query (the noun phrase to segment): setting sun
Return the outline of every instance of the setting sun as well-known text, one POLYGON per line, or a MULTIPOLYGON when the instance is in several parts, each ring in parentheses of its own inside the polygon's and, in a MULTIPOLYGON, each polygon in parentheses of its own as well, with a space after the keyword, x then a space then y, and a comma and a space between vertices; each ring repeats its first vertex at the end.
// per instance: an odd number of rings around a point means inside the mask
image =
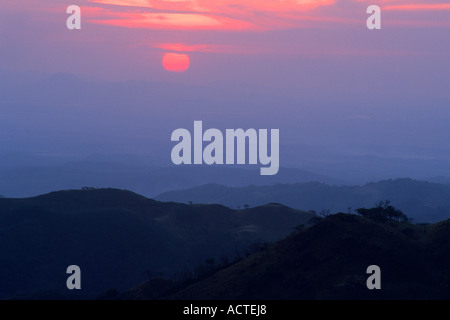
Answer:
POLYGON ((163 66, 167 71, 176 72, 184 72, 189 68, 190 62, 189 56, 185 54, 173 53, 166 53, 163 58, 162 62, 163 66))

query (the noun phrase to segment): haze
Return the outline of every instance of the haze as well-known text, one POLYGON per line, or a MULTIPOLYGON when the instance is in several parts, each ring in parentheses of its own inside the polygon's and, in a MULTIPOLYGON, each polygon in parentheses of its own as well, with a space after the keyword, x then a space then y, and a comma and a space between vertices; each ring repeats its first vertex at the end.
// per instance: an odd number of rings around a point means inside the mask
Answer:
POLYGON ((170 166, 170 134, 177 127, 192 130, 193 120, 202 120, 206 128, 260 128, 280 130, 280 166, 299 168, 353 182, 400 176, 418 177, 449 176, 450 104, 450 6, 443 1, 385 0, 378 3, 382 10, 382 30, 366 29, 366 7, 377 2, 360 0, 258 1, 136 1, 116 0, 78 1, 82 14, 82 30, 67 30, 66 25, 68 3, 52 0, 3 1, 0 13, 0 142, 1 166, 12 165, 26 155, 49 164, 56 158, 66 161, 86 159, 95 155, 114 161, 121 155, 144 158, 149 165, 170 166), (162 56, 168 52, 189 54, 190 68, 184 73, 170 73, 162 67, 162 56), (365 176, 359 180, 355 172, 364 172, 365 176), (10 154, 20 155, 7 162, 10 154))

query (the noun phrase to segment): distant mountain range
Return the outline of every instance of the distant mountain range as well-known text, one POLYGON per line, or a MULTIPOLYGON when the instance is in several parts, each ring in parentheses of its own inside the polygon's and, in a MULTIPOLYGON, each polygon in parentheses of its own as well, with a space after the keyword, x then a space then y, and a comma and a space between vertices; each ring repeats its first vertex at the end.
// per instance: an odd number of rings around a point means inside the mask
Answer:
POLYGON ((366 184, 361 186, 335 186, 312 182, 308 183, 284 184, 261 186, 231 187, 214 184, 210 184, 189 189, 166 192, 155 198, 161 201, 174 201, 184 203, 217 203, 232 207, 242 206, 246 204, 250 206, 257 206, 269 202, 279 202, 291 207, 306 210, 313 210, 317 212, 330 209, 331 213, 353 211, 358 208, 365 207, 372 207, 376 202, 388 199, 397 208, 403 211, 408 217, 412 218, 417 222, 436 222, 450 217, 450 185, 420 181, 409 179, 395 179, 366 184))
POLYGON ((0 194, 9 197, 30 197, 56 190, 77 189, 84 186, 102 188, 102 187, 123 188, 134 191, 149 197, 153 197, 163 192, 177 189, 194 187, 210 183, 224 184, 231 186, 246 186, 250 184, 261 185, 281 183, 289 183, 315 181, 332 184, 343 184, 340 180, 298 169, 280 168, 279 173, 273 176, 260 176, 258 167, 247 168, 215 166, 172 166, 162 167, 142 164, 138 162, 125 164, 120 162, 101 160, 64 162, 53 159, 47 159, 47 164, 42 160, 31 158, 27 161, 27 157, 18 155, 16 156, 0 157, 0 194))
MULTIPOLYGON (((0 194, 12 197, 32 196, 55 190, 80 187, 79 184, 100 187, 117 187, 129 189, 150 196, 178 188, 189 188, 200 184, 215 183, 236 186, 235 179, 215 179, 216 170, 203 166, 193 169, 177 168, 177 175, 188 177, 185 182, 179 178, 169 185, 175 176, 168 176, 165 181, 147 172, 171 165, 170 152, 174 144, 169 138, 173 130, 181 127, 190 128, 194 120, 204 120, 205 126, 219 128, 270 128, 274 125, 281 130, 280 151, 280 166, 284 168, 299 168, 307 174, 283 169, 272 180, 252 178, 248 182, 257 185, 277 183, 297 183, 314 181, 332 184, 360 184, 389 178, 408 177, 421 180, 441 176, 447 179, 450 171, 450 153, 437 126, 435 134, 442 142, 429 143, 427 139, 404 141, 390 138, 395 130, 401 137, 409 128, 409 123, 402 129, 398 126, 389 127, 394 131, 380 132, 379 127, 385 123, 386 112, 375 106, 369 122, 353 114, 359 107, 359 103, 342 114, 324 95, 312 94, 307 100, 304 92, 299 96, 274 95, 273 88, 249 84, 242 86, 235 83, 191 84, 139 81, 112 82, 100 81, 65 73, 14 72, 0 69, 0 107, 2 111, 0 143, 0 194), (125 163, 118 171, 110 170, 107 178, 95 170, 86 171, 84 162, 78 165, 62 163, 54 165, 54 158, 61 157, 65 162, 89 159, 93 155, 102 155, 106 168, 112 163, 125 163), (134 160, 111 156, 118 155, 147 156, 146 166, 127 168, 134 160), (35 156, 40 158, 22 167, 24 158, 35 156), (292 116, 286 118, 275 106, 280 106, 292 116), (29 172, 31 179, 27 180, 22 172, 29 172), (127 173, 135 179, 126 180, 127 173), (308 106, 310 112, 300 111, 308 106), (258 113, 266 116, 254 118, 258 113), (388 135, 382 140, 380 135, 388 135), (190 175, 190 170, 198 173, 190 175), (62 174, 65 179, 57 179, 62 174)), ((428 103, 425 99, 416 106, 420 111, 428 103)), ((399 113, 398 125, 403 123, 403 113, 399 113)), ((218 177, 222 176, 223 168, 217 168, 218 177)), ((91 163, 86 165, 94 168, 96 164, 91 163)))
POLYGON ((450 299, 450 278, 448 272, 450 261, 448 253, 450 242, 450 220, 426 226, 392 222, 380 223, 359 216, 347 214, 337 214, 328 217, 314 226, 303 230, 246 259, 196 282, 183 285, 158 279, 140 285, 117 297, 140 299, 154 298, 163 299, 214 299, 244 300, 342 299, 386 299, 390 300, 419 299, 450 299), (369 290, 365 284, 370 274, 366 274, 367 266, 375 265, 380 268, 380 279, 381 289, 369 290), (153 296, 157 289, 160 296, 153 296))
POLYGON ((230 209, 221 205, 193 205, 158 202, 126 190, 85 188, 85 190, 58 191, 36 197, 20 199, 0 198, 0 238, 2 250, 0 250, 0 298, 92 298, 109 289, 124 290, 155 275, 161 274, 173 279, 184 270, 203 264, 205 260, 212 261, 232 261, 237 256, 244 255, 249 248, 281 239, 293 232, 297 225, 307 225, 314 213, 291 209, 279 204, 267 204, 263 206, 241 210, 230 209), (82 273, 82 290, 73 292, 66 289, 66 268, 73 264, 80 266, 82 273))

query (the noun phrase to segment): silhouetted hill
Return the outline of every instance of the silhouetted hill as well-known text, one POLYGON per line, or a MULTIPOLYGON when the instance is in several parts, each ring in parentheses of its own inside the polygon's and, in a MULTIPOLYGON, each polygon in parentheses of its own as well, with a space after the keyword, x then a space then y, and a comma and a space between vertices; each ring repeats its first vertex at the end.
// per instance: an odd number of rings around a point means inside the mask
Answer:
POLYGON ((69 298, 92 297, 111 289, 124 290, 157 274, 172 277, 185 268, 191 268, 209 258, 218 260, 226 255, 230 260, 237 254, 242 254, 251 244, 276 241, 291 233, 294 227, 306 223, 314 214, 274 204, 243 210, 235 210, 219 205, 190 205, 155 201, 129 191, 114 189, 89 189, 60 191, 35 197, 22 199, 0 198, 0 239, 2 246, 0 253, 0 298, 35 298, 60 297, 69 298), (79 265, 82 271, 82 290, 78 292, 66 290, 66 267, 73 264, 79 265))
POLYGON ((396 179, 370 183, 360 186, 333 186, 320 183, 303 183, 270 185, 264 186, 228 187, 220 185, 206 185, 190 189, 167 192, 155 197, 161 201, 175 201, 184 203, 190 201, 197 203, 218 203, 232 207, 245 204, 255 206, 270 202, 279 202, 293 208, 320 211, 324 209, 329 209, 333 212, 348 212, 348 208, 355 209, 363 207, 372 207, 377 201, 389 199, 395 206, 417 222, 434 222, 450 218, 450 185, 446 185, 408 179, 396 179))
MULTIPOLYGON (((242 261, 218 272, 205 279, 173 291, 168 291, 158 298, 171 299, 446 299, 450 298, 450 277, 448 273, 450 262, 448 255, 450 247, 450 219, 428 226, 394 222, 380 223, 358 216, 347 214, 337 214, 328 217, 312 227, 303 230, 269 247, 266 251, 257 253, 242 261), (381 290, 368 290, 365 282, 369 276, 366 272, 368 265, 378 265, 381 269, 381 290)), ((151 282, 137 287, 127 293, 128 298, 133 297, 137 299, 146 298, 146 292, 150 292, 151 282)))

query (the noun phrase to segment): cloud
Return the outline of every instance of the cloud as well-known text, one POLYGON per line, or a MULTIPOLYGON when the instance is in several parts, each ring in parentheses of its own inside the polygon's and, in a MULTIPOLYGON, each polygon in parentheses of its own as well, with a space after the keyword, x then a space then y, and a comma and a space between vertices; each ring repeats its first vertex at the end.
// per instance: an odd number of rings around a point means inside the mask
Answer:
POLYGON ((130 7, 151 8, 151 9, 167 11, 179 11, 224 14, 246 14, 260 12, 279 12, 308 11, 323 6, 328 6, 336 3, 336 0, 282 0, 278 1, 270 0, 224 0, 220 1, 204 0, 89 0, 90 2, 102 4, 130 7))
POLYGON ((213 53, 230 54, 249 55, 265 53, 272 53, 276 50, 270 50, 265 47, 262 47, 254 45, 250 46, 241 45, 233 44, 235 45, 227 44, 197 44, 175 43, 156 43, 152 44, 144 43, 140 45, 163 50, 163 51, 180 52, 186 53, 193 52, 213 53))
MULTIPOLYGON (((332 0, 224 0, 215 1, 209 0, 86 0, 89 5, 82 8, 84 21, 99 25, 131 29, 170 31, 157 39, 153 38, 152 43, 146 42, 144 46, 156 49, 178 52, 247 53, 252 54, 278 52, 293 54, 316 54, 324 51, 329 54, 340 55, 403 55, 409 53, 392 48, 382 52, 376 50, 359 48, 352 44, 348 49, 343 45, 333 49, 323 46, 319 49, 309 46, 296 45, 295 41, 285 42, 281 45, 261 45, 261 36, 257 36, 260 42, 253 41, 249 42, 232 43, 222 36, 220 41, 211 38, 217 32, 233 32, 242 33, 244 38, 256 32, 265 35, 264 31, 294 30, 308 28, 325 29, 329 30, 342 27, 350 27, 354 30, 365 28, 366 7, 374 2, 370 0, 348 0, 344 1, 332 0), (213 31, 207 33, 202 31, 213 31)), ((436 27, 450 27, 450 22, 444 15, 450 8, 450 4, 440 3, 430 3, 425 0, 379 0, 378 3, 386 13, 383 17, 383 24, 390 28, 399 26, 411 28, 436 27), (434 13, 438 10, 442 11, 437 18, 434 13), (405 14, 406 10, 412 13, 405 14)), ((272 37, 271 44, 277 42, 272 37)))
POLYGON ((107 13, 102 16, 102 19, 91 19, 92 23, 130 28, 149 29, 154 29, 201 30, 226 30, 230 31, 235 30, 243 30, 256 29, 258 27, 246 22, 219 16, 197 14, 193 13, 182 14, 180 13, 122 13, 118 14, 114 13, 111 14, 107 13), (107 16, 114 17, 118 17, 108 19, 107 16))
POLYGON ((102 18, 98 17, 89 21, 98 24, 109 25, 130 28, 154 29, 203 30, 241 31, 246 30, 271 30, 276 29, 298 27, 304 19, 298 15, 307 13, 319 8, 333 5, 338 0, 282 0, 278 1, 268 0, 249 0, 245 1, 229 0, 216 1, 206 0, 89 0, 92 4, 107 6, 107 10, 102 12, 102 18))
POLYGON ((426 11, 445 10, 450 10, 450 4, 439 3, 435 3, 433 4, 429 3, 423 4, 418 3, 414 4, 409 4, 391 5, 383 6, 383 10, 387 10, 408 11, 426 11))
POLYGON ((224 52, 224 46, 221 46, 209 44, 202 44, 190 45, 183 43, 159 43, 151 45, 151 47, 165 50, 165 51, 188 52, 224 52))

